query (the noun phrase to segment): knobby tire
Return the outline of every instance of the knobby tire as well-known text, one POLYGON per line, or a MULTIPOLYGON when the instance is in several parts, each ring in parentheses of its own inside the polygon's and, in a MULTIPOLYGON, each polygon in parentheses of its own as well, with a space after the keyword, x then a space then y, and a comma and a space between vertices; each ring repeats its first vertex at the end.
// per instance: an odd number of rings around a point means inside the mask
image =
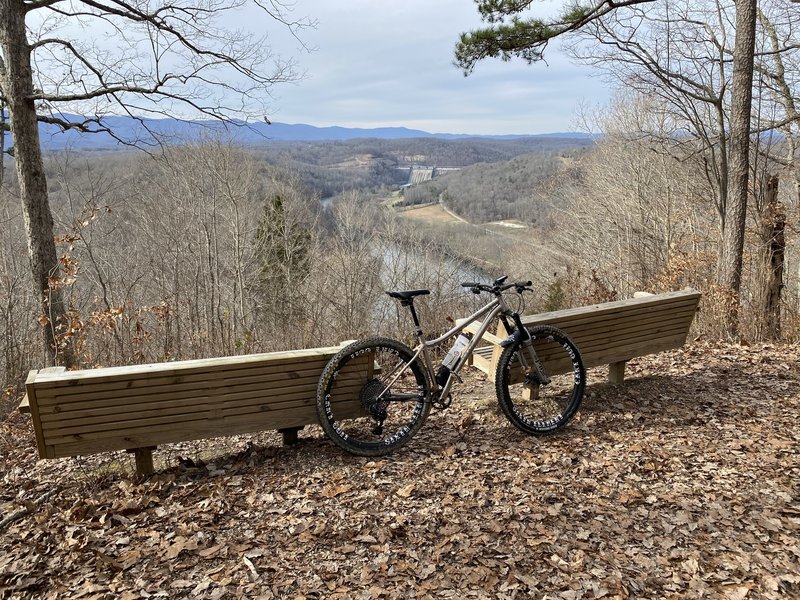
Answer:
MULTIPOLYGON (((576 414, 582 401, 586 382, 585 369, 578 349, 572 340, 562 331, 555 327, 545 325, 528 328, 535 351, 552 382, 542 386, 532 368, 523 374, 517 355, 526 350, 525 341, 518 340, 503 350, 497 365, 495 379, 498 402, 504 414, 513 425, 530 435, 541 435, 551 433, 565 426, 576 414)), ((533 360, 526 356, 529 366, 533 360)))
POLYGON ((353 454, 364 456, 378 456, 391 453, 407 443, 423 425, 430 411, 429 386, 425 371, 419 360, 410 363, 414 352, 401 342, 387 338, 376 337, 357 341, 345 347, 333 356, 323 371, 317 389, 316 405, 319 422, 327 435, 336 445, 353 454))

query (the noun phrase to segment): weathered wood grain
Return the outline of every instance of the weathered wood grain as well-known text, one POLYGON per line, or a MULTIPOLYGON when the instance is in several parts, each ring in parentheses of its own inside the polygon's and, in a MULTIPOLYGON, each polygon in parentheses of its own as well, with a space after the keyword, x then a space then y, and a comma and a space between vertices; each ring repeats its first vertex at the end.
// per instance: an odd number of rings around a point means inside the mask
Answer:
MULTIPOLYGON (((555 326, 565 331, 578 346, 586 368, 605 364, 614 365, 609 374, 611 381, 618 383, 622 381, 625 362, 636 357, 681 347, 685 342, 700 299, 700 294, 692 289, 664 294, 640 296, 632 299, 527 316, 522 317, 523 324, 528 327, 547 324, 555 326)), ((495 333, 482 336, 487 345, 479 348, 473 353, 472 364, 494 379, 499 352, 499 343, 508 335, 501 324, 495 333)), ((555 373, 566 371, 569 367, 567 361, 553 362, 545 346, 538 350, 548 369, 555 373)), ((467 329, 475 333, 478 328, 478 324, 473 324, 467 329)))
MULTIPOLYGON (((63 368, 32 371, 26 384, 29 411, 33 418, 40 457, 54 458, 115 450, 143 450, 137 454, 137 463, 146 466, 149 450, 161 444, 260 431, 268 429, 289 430, 317 422, 315 403, 316 390, 323 367, 342 346, 294 351, 67 372, 63 368)), ((349 373, 345 373, 338 390, 346 395, 345 404, 355 399, 371 368, 371 357, 364 356, 349 373)), ((361 406, 355 401, 351 413, 358 414, 361 406)))

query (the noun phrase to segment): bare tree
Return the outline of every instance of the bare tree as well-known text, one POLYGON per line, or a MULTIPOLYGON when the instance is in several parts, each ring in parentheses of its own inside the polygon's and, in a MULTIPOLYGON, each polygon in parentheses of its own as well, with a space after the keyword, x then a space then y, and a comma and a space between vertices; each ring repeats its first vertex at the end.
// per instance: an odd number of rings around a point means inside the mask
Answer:
MULTIPOLYGON (((758 323, 762 336, 775 338, 780 337, 786 282, 792 282, 791 275, 784 265, 791 262, 787 233, 788 207, 800 207, 800 156, 797 151, 800 140, 800 115, 796 100, 800 92, 800 52, 787 52, 786 47, 797 38, 796 8, 784 3, 767 0, 758 6, 758 24, 761 35, 756 36, 762 46, 757 48, 755 64, 754 113, 757 130, 764 133, 755 139, 756 155, 752 172, 756 229, 758 236, 760 263, 758 289, 754 299, 757 307, 758 323), (786 203, 782 202, 779 187, 783 189, 786 203)), ((797 295, 800 278, 794 277, 794 285, 786 290, 797 295)))
MULTIPOLYGON (((596 146, 578 165, 579 177, 562 177, 559 193, 565 200, 558 216, 561 229, 570 231, 570 237, 555 236, 554 241, 573 257, 575 269, 587 274, 592 273, 626 298, 636 291, 659 289, 665 273, 687 255, 700 256, 712 252, 716 237, 712 206, 699 200, 705 191, 701 165, 677 160, 660 146, 675 128, 668 114, 660 108, 662 100, 629 91, 618 93, 611 104, 595 115, 589 115, 592 130, 601 133, 596 146), (641 136, 639 131, 650 131, 652 136, 641 136)), ((696 280, 681 283, 697 285, 704 274, 695 272, 696 280)))
MULTIPOLYGON (((644 94, 651 94, 662 98, 665 108, 675 119, 676 131, 668 134, 671 143, 665 146, 670 152, 687 154, 686 145, 704 165, 713 190, 720 223, 717 280, 735 298, 740 294, 746 213, 749 189, 750 106, 753 80, 752 71, 755 53, 754 5, 734 5, 719 0, 703 3, 678 0, 644 8, 632 8, 625 14, 618 13, 592 23, 580 33, 591 38, 592 44, 578 47, 576 54, 601 66, 619 82, 644 94)), ((735 331, 737 302, 732 302, 731 333, 735 331)), ((787 51, 787 43, 776 44, 778 53, 787 51)))
MULTIPOLYGON (((736 0, 736 35, 733 52, 733 69, 731 86, 730 129, 731 160, 729 169, 731 185, 729 198, 726 204, 726 228, 723 236, 721 257, 717 279, 720 284, 731 291, 737 298, 741 289, 743 255, 749 183, 749 162, 753 76, 755 47, 756 13, 756 0, 736 0)), ((732 308, 729 333, 736 334, 738 330, 738 302, 734 302, 732 308)))
MULTIPOLYGON (((701 65, 692 62, 693 76, 669 69, 671 38, 663 40, 661 45, 648 49, 644 43, 650 30, 648 16, 663 10, 670 3, 653 3, 637 0, 622 2, 603 1, 567 3, 560 17, 552 21, 522 17, 534 2, 530 0, 479 0, 478 8, 488 27, 462 35, 456 47, 456 64, 469 74, 477 62, 488 57, 498 57, 504 60, 520 57, 530 62, 541 60, 547 43, 556 38, 566 38, 587 31, 594 33, 595 39, 608 44, 612 51, 608 54, 613 58, 621 54, 621 60, 644 66, 658 85, 655 89, 676 91, 693 99, 713 105, 721 104, 720 92, 725 93, 724 89, 708 90, 697 81, 706 77, 701 65), (626 32, 618 36, 614 35, 613 24, 622 24, 626 32)), ((741 282, 742 258, 748 187, 750 120, 755 42, 756 0, 734 0, 736 16, 735 25, 722 22, 721 32, 735 31, 727 127, 719 125, 718 130, 725 133, 731 151, 725 157, 726 169, 720 176, 731 183, 723 191, 724 208, 721 212, 723 231, 717 280, 738 300, 741 282)), ((716 39, 711 42, 718 52, 705 55, 706 62, 715 65, 730 62, 726 42, 716 39)), ((671 15, 651 19, 654 27, 669 27, 672 21, 671 15)), ((731 316, 731 333, 735 332, 737 317, 735 309, 731 316)), ((691 38, 679 47, 681 52, 690 52, 691 38)), ((726 18, 719 10, 720 19, 726 18)))
POLYGON ((325 249, 324 269, 327 282, 322 289, 331 290, 326 300, 333 310, 327 319, 340 334, 346 337, 359 337, 369 332, 370 316, 377 298, 382 295, 380 277, 383 260, 379 254, 380 209, 371 204, 359 192, 348 192, 333 204, 335 233, 325 249))
POLYGON ((135 3, 124 0, 0 0, 0 103, 8 106, 14 157, 23 208, 35 293, 42 298, 42 321, 47 323, 44 336, 47 360, 52 363, 61 347, 60 361, 69 365, 74 361, 65 340, 69 340, 66 309, 59 284, 61 270, 53 237, 53 222, 39 141, 38 122, 52 123, 66 130, 105 132, 115 135, 104 116, 115 113, 138 117, 143 128, 140 136, 119 140, 132 144, 154 143, 144 116, 207 117, 224 120, 263 114, 272 86, 295 79, 293 64, 272 56, 267 40, 226 28, 224 23, 246 8, 257 12, 248 14, 251 22, 259 17, 295 32, 309 21, 290 19, 285 6, 278 1, 238 0, 229 3, 216 0, 150 0, 135 3), (98 42, 86 42, 79 29, 89 30, 98 42), (89 117, 72 119, 61 110, 71 110, 89 117))
POLYGON ((719 217, 720 239, 725 227, 725 216, 729 185, 729 155, 727 90, 730 79, 730 66, 726 56, 732 27, 720 12, 715 13, 707 4, 680 0, 671 1, 615 13, 602 20, 594 21, 577 35, 569 49, 573 56, 602 70, 611 82, 626 90, 631 90, 651 99, 650 108, 662 113, 663 118, 649 121, 645 118, 639 120, 641 127, 628 133, 648 138, 665 153, 684 161, 696 162, 702 169, 710 184, 709 191, 719 217), (657 129, 650 128, 649 123, 657 123, 657 129))

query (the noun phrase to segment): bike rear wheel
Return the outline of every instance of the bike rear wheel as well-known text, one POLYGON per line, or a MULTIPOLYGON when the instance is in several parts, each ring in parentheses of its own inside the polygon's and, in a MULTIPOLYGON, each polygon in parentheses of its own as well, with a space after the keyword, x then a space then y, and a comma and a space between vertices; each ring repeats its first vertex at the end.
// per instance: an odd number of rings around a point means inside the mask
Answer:
POLYGON ((352 343, 337 353, 325 367, 318 386, 316 404, 319 421, 325 432, 335 444, 356 455, 375 456, 388 454, 408 442, 423 424, 430 411, 428 380, 419 359, 412 362, 413 351, 401 342, 387 338, 370 338, 352 343))
POLYGON ((579 351, 573 341, 560 329, 545 325, 528 329, 531 339, 531 345, 520 339, 504 349, 498 362, 495 379, 497 398, 503 412, 510 422, 522 431, 532 435, 540 435, 550 433, 564 427, 576 413, 582 401, 586 379, 585 371, 579 351), (544 374, 551 381, 541 381, 534 365, 534 356, 531 351, 532 346, 544 374), (521 367, 520 354, 524 355, 526 370, 521 367))

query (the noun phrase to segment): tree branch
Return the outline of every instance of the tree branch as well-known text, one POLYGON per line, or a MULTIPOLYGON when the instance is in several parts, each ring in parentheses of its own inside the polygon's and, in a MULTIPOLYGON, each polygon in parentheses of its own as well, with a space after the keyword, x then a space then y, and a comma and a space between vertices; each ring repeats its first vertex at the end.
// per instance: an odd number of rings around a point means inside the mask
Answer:
POLYGON ((49 7, 65 0, 33 0, 29 1, 24 2, 26 12, 31 12, 43 8, 49 7))
POLYGON ((29 514, 32 514, 37 508, 51 497, 60 491, 60 486, 57 486, 32 501, 28 501, 26 507, 13 512, 0 519, 0 531, 2 531, 12 523, 20 519, 29 514))
POLYGON ((620 8, 654 2, 656 0, 629 0, 615 1, 609 0, 595 1, 593 5, 583 5, 571 2, 561 17, 553 21, 532 18, 524 19, 518 15, 531 7, 532 0, 478 0, 478 9, 483 20, 490 23, 490 27, 462 33, 455 49, 455 64, 468 76, 478 62, 486 58, 498 58, 507 61, 514 57, 521 58, 530 63, 542 60, 544 52, 550 40, 577 30, 620 8))

